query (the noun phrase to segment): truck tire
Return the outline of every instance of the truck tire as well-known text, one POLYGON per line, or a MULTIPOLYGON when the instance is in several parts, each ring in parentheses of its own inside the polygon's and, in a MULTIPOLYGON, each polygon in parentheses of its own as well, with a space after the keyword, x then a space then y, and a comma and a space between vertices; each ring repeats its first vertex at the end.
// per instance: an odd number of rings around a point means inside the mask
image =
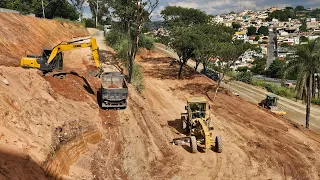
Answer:
POLYGON ((195 136, 191 136, 190 139, 190 143, 191 151, 192 153, 196 153, 197 151, 197 144, 196 137, 195 136))
POLYGON ((186 117, 185 116, 181 116, 181 127, 183 132, 186 132, 187 126, 186 117))
POLYGON ((221 136, 216 136, 215 143, 215 148, 216 152, 221 153, 223 149, 223 145, 221 136))

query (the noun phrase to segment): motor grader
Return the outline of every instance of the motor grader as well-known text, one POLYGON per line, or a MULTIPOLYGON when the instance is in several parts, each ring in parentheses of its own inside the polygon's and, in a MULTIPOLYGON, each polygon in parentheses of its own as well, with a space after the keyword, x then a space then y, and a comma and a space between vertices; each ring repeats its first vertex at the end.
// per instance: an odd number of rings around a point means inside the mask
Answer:
POLYGON ((181 145, 190 144, 192 154, 198 152, 198 147, 203 150, 206 151, 211 149, 217 152, 222 153, 222 141, 221 136, 216 136, 214 141, 210 132, 211 128, 210 127, 210 106, 207 100, 203 97, 192 97, 187 99, 187 106, 185 106, 186 113, 181 113, 181 125, 183 131, 186 136, 184 137, 173 139, 173 144, 177 145, 181 145))

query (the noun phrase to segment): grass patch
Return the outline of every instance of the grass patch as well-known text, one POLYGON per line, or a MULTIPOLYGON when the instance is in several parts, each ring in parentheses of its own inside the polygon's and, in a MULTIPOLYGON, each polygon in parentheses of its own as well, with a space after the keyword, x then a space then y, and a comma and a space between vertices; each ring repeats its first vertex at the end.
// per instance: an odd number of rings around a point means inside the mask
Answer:
POLYGON ((69 19, 59 18, 54 18, 53 20, 59 21, 61 23, 69 23, 77 25, 81 25, 84 26, 84 23, 79 21, 73 21, 69 19))
POLYGON ((251 83, 251 85, 256 86, 264 87, 266 90, 277 95, 284 97, 289 98, 291 99, 296 98, 296 94, 294 89, 292 88, 290 88, 278 86, 274 84, 263 81, 257 80, 252 80, 251 83))
POLYGON ((315 98, 317 99, 313 99, 312 98, 311 103, 316 105, 320 105, 320 98, 315 98))

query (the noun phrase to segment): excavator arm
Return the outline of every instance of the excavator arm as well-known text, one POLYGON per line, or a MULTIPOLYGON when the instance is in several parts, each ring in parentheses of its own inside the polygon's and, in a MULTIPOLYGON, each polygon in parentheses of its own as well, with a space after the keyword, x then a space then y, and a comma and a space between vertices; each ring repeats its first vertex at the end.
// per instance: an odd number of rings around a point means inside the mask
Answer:
MULTIPOLYGON (((93 58, 97 67, 99 68, 99 72, 98 72, 97 76, 101 77, 100 76, 103 71, 100 63, 99 56, 99 49, 95 38, 91 37, 89 43, 76 43, 74 42, 78 42, 86 40, 87 39, 81 39, 76 41, 68 42, 63 42, 53 48, 48 59, 44 62, 42 62, 35 58, 25 57, 21 59, 21 66, 24 67, 38 68, 41 70, 48 72, 48 71, 52 71, 54 68, 54 61, 57 56, 58 55, 62 52, 76 49, 81 48, 85 48, 90 47, 90 48, 92 52, 93 58)), ((43 56, 43 60, 46 59, 43 56)))

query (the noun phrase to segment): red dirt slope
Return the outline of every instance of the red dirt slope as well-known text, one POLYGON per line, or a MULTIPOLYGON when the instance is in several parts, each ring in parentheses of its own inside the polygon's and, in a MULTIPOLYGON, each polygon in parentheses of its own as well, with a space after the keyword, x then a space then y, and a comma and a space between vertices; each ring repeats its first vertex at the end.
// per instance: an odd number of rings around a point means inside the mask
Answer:
POLYGON ((0 65, 11 66, 18 66, 20 58, 25 55, 26 51, 29 54, 37 54, 41 53, 41 49, 45 47, 47 48, 51 48, 56 45, 62 41, 68 41, 74 37, 78 37, 87 36, 88 34, 87 30, 79 25, 72 24, 68 23, 63 23, 53 20, 43 19, 32 17, 24 16, 12 13, 0 13, 0 65))

